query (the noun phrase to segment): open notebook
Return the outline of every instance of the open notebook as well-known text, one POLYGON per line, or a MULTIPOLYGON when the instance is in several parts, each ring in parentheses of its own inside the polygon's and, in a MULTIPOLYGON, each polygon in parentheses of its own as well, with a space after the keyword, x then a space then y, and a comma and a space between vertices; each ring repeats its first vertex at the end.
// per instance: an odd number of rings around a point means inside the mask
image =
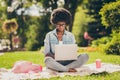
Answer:
POLYGON ((55 45, 55 60, 59 60, 57 61, 64 60, 76 60, 77 58, 77 48, 78 50, 77 44, 62 44, 60 45, 55 45))

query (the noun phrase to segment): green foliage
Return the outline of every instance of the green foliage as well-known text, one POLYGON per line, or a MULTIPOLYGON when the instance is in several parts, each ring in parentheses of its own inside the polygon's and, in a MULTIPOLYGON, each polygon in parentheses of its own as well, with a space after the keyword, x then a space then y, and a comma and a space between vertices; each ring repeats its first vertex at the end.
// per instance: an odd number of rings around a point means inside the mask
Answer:
POLYGON ((4 2, 6 1, 0 0, 0 5, 1 3, 0 8, 0 39, 4 38, 8 38, 6 33, 3 32, 2 27, 3 23, 5 20, 7 16, 6 15, 6 6, 4 2), (5 5, 2 5, 3 4, 5 5))
POLYGON ((105 45, 110 42, 112 38, 110 37, 103 37, 101 38, 100 38, 96 40, 92 41, 92 46, 96 47, 101 45, 105 45))
POLYGON ((3 32, 1 25, 0 28, 0 39, 8 38, 8 37, 7 33, 3 32))
POLYGON ((57 2, 59 0, 41 0, 42 4, 45 9, 51 8, 52 10, 58 7, 57 2))
POLYGON ((112 37, 113 37, 111 42, 108 43, 105 47, 104 52, 108 54, 116 54, 120 55, 120 14, 119 16, 120 12, 120 1, 115 2, 111 3, 110 3, 103 6, 104 7, 100 10, 99 14, 100 13, 102 17, 101 20, 102 18, 102 24, 105 25, 106 28, 111 27, 113 32, 112 37))
POLYGON ((50 30, 50 23, 49 18, 50 20, 50 14, 48 12, 47 15, 42 16, 40 20, 39 21, 39 27, 38 32, 37 39, 39 42, 38 46, 37 44, 36 46, 40 47, 44 45, 44 40, 46 33, 48 33, 50 30))
POLYGON ((29 8, 33 3, 32 2, 34 1, 30 0, 26 0, 25 6, 24 4, 23 7, 25 8, 29 8))
POLYGON ((86 26, 88 19, 89 18, 86 18, 85 10, 83 10, 83 8, 79 6, 77 9, 75 16, 74 23, 73 25, 72 32, 75 36, 77 44, 80 46, 86 46, 87 44, 83 36, 85 31, 86 31, 86 26))
POLYGON ((5 11, 6 7, 4 7, 0 6, 0 18, 1 16, 0 20, 1 20, 6 18, 6 14, 5 11))
MULTIPOLYGON (((27 22, 26 23, 28 27, 26 31, 26 35, 25 35, 27 39, 26 42, 25 46, 27 50, 37 50, 38 49, 37 44, 40 42, 37 40, 39 29, 38 31, 39 27, 39 23, 38 20, 39 22, 39 17, 33 17, 27 16, 27 22)), ((39 47, 40 49, 40 46, 39 47)))
POLYGON ((106 45, 104 50, 106 54, 115 54, 120 55, 120 38, 120 33, 116 35, 119 35, 119 36, 113 36, 112 41, 110 42, 106 45))
POLYGON ((91 37, 95 39, 100 38, 104 36, 109 35, 111 32, 111 30, 107 30, 101 23, 101 19, 100 21, 101 15, 100 17, 99 12, 102 7, 105 3, 108 3, 116 0, 88 0, 87 7, 88 11, 87 14, 92 17, 93 21, 92 19, 88 24, 88 30, 87 31, 91 37))
POLYGON ((25 45, 28 51, 29 50, 39 50, 37 49, 41 48, 41 45, 42 47, 44 43, 44 39, 46 34, 49 30, 49 23, 50 25, 49 20, 49 14, 48 14, 44 16, 39 17, 41 18, 37 17, 29 17, 29 19, 27 23, 29 26, 30 24, 29 28, 26 33, 27 41, 27 43, 25 45))
POLYGON ((7 38, 8 38, 8 34, 3 31, 2 26, 4 22, 4 20, 0 20, 0 39, 7 38))
POLYGON ((120 33, 120 1, 118 1, 116 2, 110 3, 103 6, 104 7, 100 10, 99 14, 103 17, 101 17, 102 21, 102 24, 106 26, 107 27, 111 27, 113 29, 118 31, 118 29, 120 33))
POLYGON ((29 50, 33 50, 37 47, 34 46, 39 43, 38 42, 36 39, 37 35, 36 31, 37 33, 38 31, 37 32, 38 28, 37 26, 33 24, 33 25, 28 26, 30 27, 27 33, 27 37, 28 39, 26 44, 26 48, 29 50))

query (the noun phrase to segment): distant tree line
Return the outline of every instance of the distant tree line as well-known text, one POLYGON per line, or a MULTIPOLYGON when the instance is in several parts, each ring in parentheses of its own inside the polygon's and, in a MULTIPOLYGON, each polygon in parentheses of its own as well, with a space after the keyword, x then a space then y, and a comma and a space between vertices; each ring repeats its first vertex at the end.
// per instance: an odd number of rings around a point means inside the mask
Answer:
MULTIPOLYGON (((101 16, 99 13, 101 8, 106 4, 110 2, 114 2, 117 0, 4 0, 4 1, 0 1, 0 3, 2 3, 4 2, 4 5, 2 6, 0 6, 0 11, 3 13, 0 13, 1 18, 0 21, 0 26, 2 26, 4 21, 7 20, 14 19, 16 20, 18 24, 17 35, 19 35, 20 39, 20 48, 24 48, 24 47, 28 50, 36 50, 42 47, 44 43, 44 38, 47 32, 48 32, 54 28, 55 27, 51 25, 49 19, 50 19, 50 15, 53 9, 60 7, 63 7, 69 10, 72 14, 72 22, 68 29, 69 31, 73 31, 74 28, 72 27, 78 27, 78 29, 81 28, 80 33, 76 33, 79 34, 76 36, 78 45, 81 46, 87 46, 88 44, 88 40, 84 39, 84 32, 88 32, 89 36, 93 38, 94 40, 100 38, 104 36, 107 36, 112 33, 110 32, 112 31, 111 27, 106 28, 101 22, 101 16), (79 6, 84 7, 83 10, 87 10, 88 11, 84 14, 89 16, 85 18, 91 18, 87 25, 77 26, 75 26, 73 25, 75 20, 75 15, 78 10, 77 10, 79 6), (45 14, 40 16, 36 16, 24 15, 25 11, 31 6, 34 5, 32 4, 39 6, 43 6, 45 14), (22 10, 20 15, 18 15, 16 11, 23 8, 25 9, 23 10, 22 10), (12 4, 16 2, 16 5, 14 5, 12 4), (64 2, 59 2, 62 1, 64 2), (85 26, 85 30, 84 28, 85 26)), ((0 36, 1 34, 0 38, 7 38, 9 37, 0 29, 0 36), (4 36, 6 35, 6 37, 4 36)))

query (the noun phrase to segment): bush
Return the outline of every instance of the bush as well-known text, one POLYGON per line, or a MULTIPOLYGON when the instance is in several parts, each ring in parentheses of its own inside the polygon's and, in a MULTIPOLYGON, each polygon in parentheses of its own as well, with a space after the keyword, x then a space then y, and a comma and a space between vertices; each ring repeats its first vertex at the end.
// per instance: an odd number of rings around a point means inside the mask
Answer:
POLYGON ((107 54, 115 54, 120 55, 120 0, 116 1, 118 2, 108 3, 110 4, 105 4, 101 10, 99 11, 101 12, 99 12, 102 17, 101 16, 102 22, 102 23, 106 28, 110 27, 112 30, 112 40, 108 43, 107 44, 104 48, 104 52, 107 54))
MULTIPOLYGON (((115 36, 114 36, 111 42, 106 45, 104 50, 106 54, 115 54, 120 55, 120 37, 115 36)), ((120 34, 118 35, 120 36, 120 34)))
POLYGON ((110 37, 102 37, 102 38, 92 41, 92 46, 94 47, 102 45, 105 45, 110 42, 112 38, 110 37))
POLYGON ((118 1, 116 2, 110 3, 103 6, 103 8, 99 11, 101 12, 99 12, 102 17, 101 16, 102 22, 102 24, 107 27, 110 27, 114 30, 119 31, 120 29, 120 1, 118 1))

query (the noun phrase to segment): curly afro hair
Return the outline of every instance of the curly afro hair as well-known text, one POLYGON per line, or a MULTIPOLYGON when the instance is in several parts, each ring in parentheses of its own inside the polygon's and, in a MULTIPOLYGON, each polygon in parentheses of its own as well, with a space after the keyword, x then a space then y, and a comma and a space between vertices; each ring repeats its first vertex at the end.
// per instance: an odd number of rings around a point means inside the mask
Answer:
POLYGON ((53 11, 51 15, 50 22, 53 24, 55 24, 60 21, 63 21, 67 24, 65 25, 70 25, 71 23, 71 19, 72 21, 71 17, 72 19, 71 13, 67 10, 63 8, 58 8, 54 10, 53 11))

